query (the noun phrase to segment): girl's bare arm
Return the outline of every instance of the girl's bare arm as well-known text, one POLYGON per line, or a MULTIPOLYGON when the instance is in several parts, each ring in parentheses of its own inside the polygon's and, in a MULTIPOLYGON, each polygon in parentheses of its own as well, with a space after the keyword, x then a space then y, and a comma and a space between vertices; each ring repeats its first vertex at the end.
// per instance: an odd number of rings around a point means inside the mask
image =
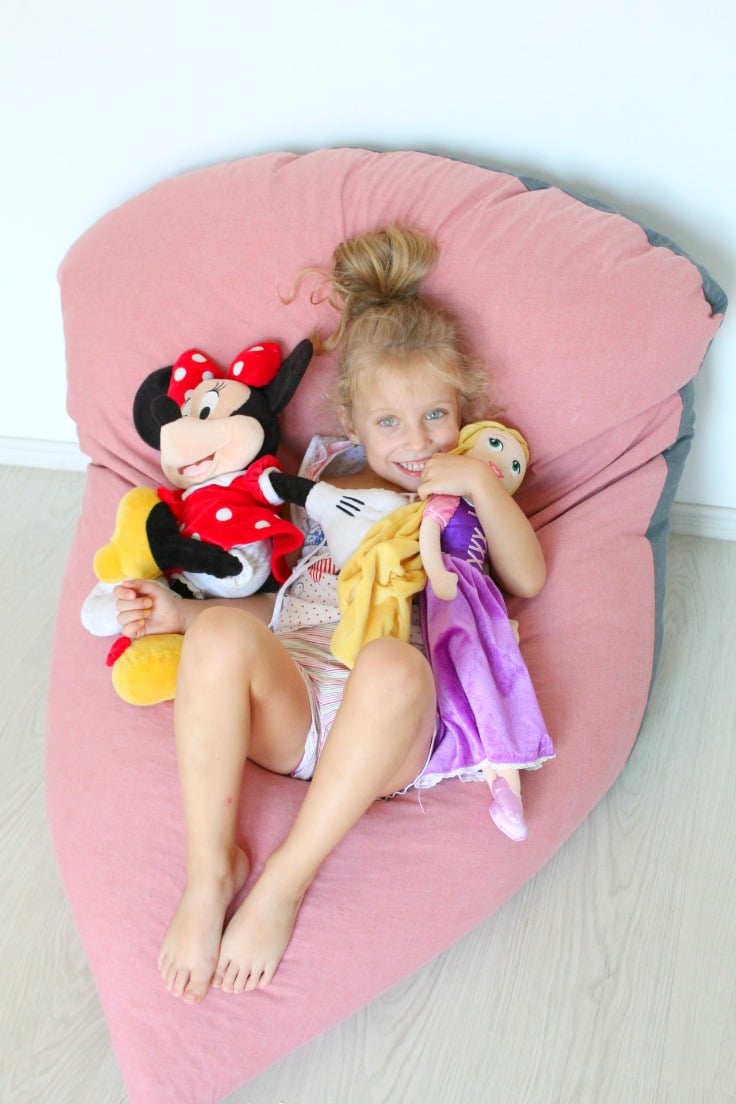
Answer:
POLYGON ((474 506, 488 543, 490 561, 495 575, 505 590, 514 595, 526 598, 532 597, 540 591, 546 579, 546 566, 540 544, 529 520, 488 465, 473 457, 438 453, 428 461, 419 491, 421 499, 437 493, 457 494, 470 500, 474 506))
POLYGON ((266 624, 271 620, 275 595, 271 593, 260 593, 241 599, 230 598, 218 599, 189 599, 181 597, 166 587, 152 580, 129 580, 115 587, 113 592, 118 613, 118 620, 123 634, 133 640, 143 636, 167 633, 185 633, 196 618, 208 607, 223 605, 242 608, 266 624))

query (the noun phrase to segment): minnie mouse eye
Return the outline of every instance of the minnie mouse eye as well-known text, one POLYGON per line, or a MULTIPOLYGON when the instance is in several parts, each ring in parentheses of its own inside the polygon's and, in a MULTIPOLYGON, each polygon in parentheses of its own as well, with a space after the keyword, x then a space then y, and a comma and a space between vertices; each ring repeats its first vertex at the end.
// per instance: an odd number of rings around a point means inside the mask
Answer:
POLYGON ((199 405, 198 417, 201 419, 207 419, 213 412, 217 406, 219 401, 219 396, 218 391, 213 389, 205 393, 199 405))

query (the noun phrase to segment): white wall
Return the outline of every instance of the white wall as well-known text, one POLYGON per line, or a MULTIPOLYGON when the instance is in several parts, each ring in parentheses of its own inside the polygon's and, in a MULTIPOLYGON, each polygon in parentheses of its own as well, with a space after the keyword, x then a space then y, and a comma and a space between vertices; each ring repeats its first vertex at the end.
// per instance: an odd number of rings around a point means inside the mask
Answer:
MULTIPOLYGON (((567 0, 496 4, 491 0, 454 0, 438 6, 425 0, 385 0, 340 5, 331 0, 287 0, 271 5, 250 0, 128 0, 123 5, 87 0, 4 0, 0 12, 0 73, 2 156, 0 183, 3 375, 9 384, 0 412, 0 437, 74 442, 74 426, 65 414, 64 354, 55 275, 61 257, 77 236, 106 210, 167 175, 223 159, 276 149, 303 150, 328 145, 423 149, 512 168, 597 196, 672 237, 708 269, 727 291, 733 286, 736 164, 730 132, 736 112, 736 82, 733 77, 736 13, 732 0, 567 0)), ((726 322, 714 345, 698 383, 698 435, 678 497, 680 501, 736 508, 736 398, 734 328, 726 322)))

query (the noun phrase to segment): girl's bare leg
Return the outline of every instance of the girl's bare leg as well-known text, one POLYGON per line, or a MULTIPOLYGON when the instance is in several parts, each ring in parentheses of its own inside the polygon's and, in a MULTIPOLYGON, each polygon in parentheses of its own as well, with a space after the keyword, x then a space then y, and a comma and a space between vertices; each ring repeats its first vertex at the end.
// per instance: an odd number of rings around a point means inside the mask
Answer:
POLYGON ((168 990, 192 1004, 202 1000, 209 987, 218 957, 225 912, 245 881, 248 870, 247 857, 235 843, 238 802, 246 756, 278 773, 288 773, 298 764, 312 717, 304 682, 285 650, 261 622, 240 610, 216 607, 202 613, 185 635, 175 699, 175 734, 187 840, 186 886, 159 952, 158 967, 168 990))
POLYGON ((375 799, 403 789, 415 779, 426 762, 435 722, 434 682, 429 666, 417 650, 392 638, 371 642, 361 651, 346 686, 344 698, 298 815, 285 840, 270 857, 259 879, 231 920, 225 932, 213 984, 230 993, 266 986, 274 975, 288 942, 304 895, 322 863, 375 799))

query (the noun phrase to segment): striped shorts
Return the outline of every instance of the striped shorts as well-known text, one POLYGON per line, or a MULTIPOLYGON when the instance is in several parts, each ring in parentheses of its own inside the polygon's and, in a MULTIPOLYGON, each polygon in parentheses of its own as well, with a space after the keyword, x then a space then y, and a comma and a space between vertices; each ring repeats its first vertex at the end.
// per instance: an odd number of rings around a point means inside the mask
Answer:
MULTIPOLYGON (((305 780, 311 779, 342 700, 344 689, 350 670, 337 663, 329 650, 334 624, 325 624, 306 628, 276 632, 275 636, 287 650, 302 676, 309 696, 312 721, 306 740, 303 756, 291 776, 305 780)), ((427 761, 415 780, 391 796, 398 796, 421 784, 421 778, 427 767, 434 746, 438 738, 441 725, 439 715, 435 720, 435 727, 427 754, 427 761)))
POLYGON ((350 670, 337 663, 330 651, 330 642, 335 624, 326 624, 292 630, 276 631, 275 636, 288 652, 303 678, 309 698, 312 720, 302 759, 293 773, 294 777, 307 780, 311 778, 343 697, 344 689, 350 670))

